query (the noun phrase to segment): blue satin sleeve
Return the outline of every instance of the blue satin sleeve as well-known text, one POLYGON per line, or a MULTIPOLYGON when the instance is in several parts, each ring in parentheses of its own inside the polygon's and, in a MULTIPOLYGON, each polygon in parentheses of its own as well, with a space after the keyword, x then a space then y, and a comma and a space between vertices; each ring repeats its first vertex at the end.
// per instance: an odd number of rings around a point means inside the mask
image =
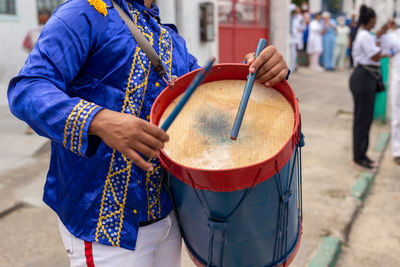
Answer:
POLYGON ((189 67, 190 71, 196 70, 197 69, 202 67, 198 64, 197 58, 193 56, 193 55, 189 53, 188 56, 189 67))
POLYGON ((93 103, 78 97, 71 97, 70 86, 84 64, 89 54, 93 39, 88 19, 81 15, 70 16, 63 16, 63 19, 54 15, 46 25, 38 41, 18 76, 11 80, 8 91, 8 97, 10 109, 13 114, 30 125, 39 135, 49 138, 53 141, 59 143, 72 152, 85 156, 90 142, 88 132, 92 118, 103 108, 93 103))

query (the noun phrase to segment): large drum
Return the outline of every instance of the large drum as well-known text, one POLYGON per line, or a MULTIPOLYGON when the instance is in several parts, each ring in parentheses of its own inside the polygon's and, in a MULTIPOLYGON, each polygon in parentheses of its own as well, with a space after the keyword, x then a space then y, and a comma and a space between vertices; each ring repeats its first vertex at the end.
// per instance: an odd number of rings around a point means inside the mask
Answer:
MULTIPOLYGON (((230 140, 230 133, 248 74, 248 67, 241 64, 222 64, 214 66, 205 80, 193 95, 169 129, 170 140, 160 155, 160 162, 166 170, 166 185, 174 205, 183 238, 193 260, 199 266, 237 267, 254 266, 286 266, 291 262, 299 247, 302 229, 301 178, 301 148, 303 141, 300 132, 300 117, 297 100, 289 84, 285 80, 272 88, 267 88, 260 84, 255 84, 247 108, 237 141, 230 140)), ((162 124, 198 71, 194 71, 178 79, 175 83, 174 89, 165 89, 156 100, 152 108, 150 121, 157 125, 162 124)))

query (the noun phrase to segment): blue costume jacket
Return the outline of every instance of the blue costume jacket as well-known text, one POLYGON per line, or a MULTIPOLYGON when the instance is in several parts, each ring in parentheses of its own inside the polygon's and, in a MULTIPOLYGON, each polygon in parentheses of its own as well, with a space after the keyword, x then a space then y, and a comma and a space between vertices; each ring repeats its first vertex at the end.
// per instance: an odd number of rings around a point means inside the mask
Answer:
MULTIPOLYGON (((92 119, 103 108, 126 113, 148 120, 152 103, 166 85, 160 78, 147 58, 135 41, 127 27, 109 0, 69 0, 58 8, 46 25, 36 45, 19 74, 10 83, 8 94, 10 108, 13 114, 25 121, 40 135, 50 138, 52 142, 51 160, 46 182, 43 200, 56 212, 69 231, 75 236, 90 242, 96 241, 105 244, 135 250, 139 222, 162 218, 171 211, 171 204, 165 191, 161 185, 163 171, 158 161, 149 159, 156 168, 151 172, 142 171, 123 155, 107 146, 97 137, 88 135, 88 129, 92 119)), ((161 58, 169 74, 180 76, 199 67, 195 58, 188 53, 184 40, 178 35, 174 26, 167 26, 160 23, 157 7, 145 8, 143 0, 116 0, 126 12, 132 16, 134 22, 153 46, 161 58)))

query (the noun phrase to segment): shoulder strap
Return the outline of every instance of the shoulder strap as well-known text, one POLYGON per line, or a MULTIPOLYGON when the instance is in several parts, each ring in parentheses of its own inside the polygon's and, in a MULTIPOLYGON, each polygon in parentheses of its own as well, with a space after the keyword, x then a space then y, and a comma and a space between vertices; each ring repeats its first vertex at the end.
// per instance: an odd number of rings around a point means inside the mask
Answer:
POLYGON ((133 22, 117 3, 113 0, 111 0, 115 9, 119 14, 123 21, 125 22, 134 38, 143 51, 154 66, 154 70, 158 73, 160 77, 164 79, 169 85, 171 84, 171 80, 161 60, 152 46, 144 36, 133 22), (165 80, 165 75, 167 75, 170 81, 165 80))

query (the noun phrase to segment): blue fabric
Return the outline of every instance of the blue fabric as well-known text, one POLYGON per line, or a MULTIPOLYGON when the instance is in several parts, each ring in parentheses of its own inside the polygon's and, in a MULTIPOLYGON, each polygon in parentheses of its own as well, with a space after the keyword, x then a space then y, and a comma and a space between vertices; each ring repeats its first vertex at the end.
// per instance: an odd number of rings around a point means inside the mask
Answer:
POLYGON ((304 32, 303 33, 303 40, 304 44, 307 44, 309 35, 309 26, 307 23, 307 25, 304 32))
MULTIPOLYGON (((325 34, 323 36, 323 46, 322 61, 324 68, 329 70, 334 69, 334 53, 336 41, 336 30, 333 28, 329 28, 325 34)), ((335 23, 332 19, 330 24, 335 25, 335 23)))
MULTIPOLYGON (((129 30, 113 7, 111 1, 106 0, 108 14, 104 16, 85 0, 69 0, 58 8, 46 25, 36 45, 18 76, 11 80, 8 93, 9 105, 13 114, 26 122, 39 134, 52 140, 51 161, 47 177, 43 199, 58 215, 67 228, 74 236, 90 242, 97 241, 103 244, 117 246, 133 250, 136 243, 139 222, 152 220, 163 217, 171 211, 171 203, 161 184, 163 171, 158 160, 151 160, 155 167, 153 172, 147 173, 141 170, 124 156, 108 147, 97 137, 88 135, 88 129, 94 116, 103 108, 126 113, 148 120, 152 103, 166 85, 154 71, 152 66, 133 38, 129 30)), ((128 14, 132 15, 135 23, 153 45, 170 74, 180 76, 199 67, 195 58, 188 53, 184 40, 170 27, 160 24, 157 6, 152 6, 149 10, 144 6, 143 0, 129 1, 116 0, 128 14)))

